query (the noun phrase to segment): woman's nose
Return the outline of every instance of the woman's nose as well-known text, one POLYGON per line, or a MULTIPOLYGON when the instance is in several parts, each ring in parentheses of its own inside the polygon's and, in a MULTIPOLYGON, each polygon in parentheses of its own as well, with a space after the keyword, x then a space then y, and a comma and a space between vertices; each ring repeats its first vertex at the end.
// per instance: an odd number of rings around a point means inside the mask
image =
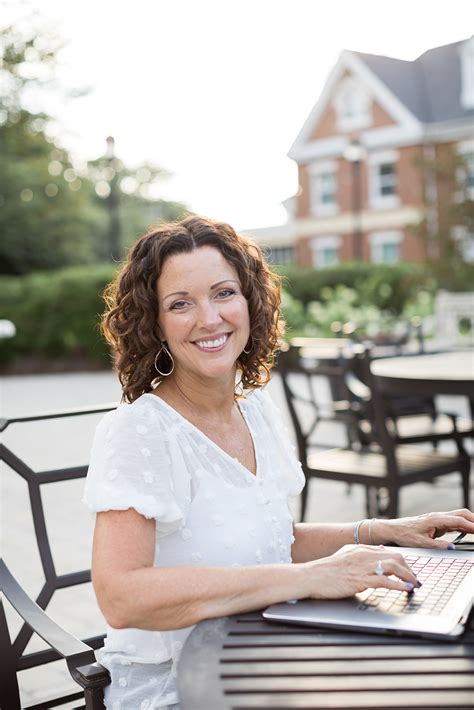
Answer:
POLYGON ((220 314, 219 305, 209 301, 200 304, 199 311, 199 324, 209 329, 213 328, 220 323, 222 319, 220 314))

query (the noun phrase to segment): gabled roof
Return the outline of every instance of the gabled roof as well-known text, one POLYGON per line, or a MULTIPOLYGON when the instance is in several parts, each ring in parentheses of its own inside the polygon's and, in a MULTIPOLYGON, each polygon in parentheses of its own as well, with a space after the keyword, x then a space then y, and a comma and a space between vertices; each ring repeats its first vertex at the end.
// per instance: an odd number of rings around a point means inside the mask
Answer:
POLYGON ((428 50, 414 61, 408 61, 353 51, 344 50, 330 73, 320 96, 303 125, 288 153, 295 161, 311 159, 318 155, 336 153, 344 148, 346 135, 336 135, 328 140, 314 141, 311 136, 342 77, 348 72, 358 78, 370 91, 379 104, 394 120, 400 129, 412 132, 412 137, 421 136, 424 128, 445 122, 474 118, 474 108, 466 108, 462 102, 462 82, 461 53, 473 44, 474 38, 428 50))
POLYGON ((390 57, 353 52, 363 62, 403 104, 417 118, 424 123, 427 112, 426 108, 427 98, 423 78, 417 67, 414 66, 414 62, 396 59, 390 57))
POLYGON ((414 61, 405 61, 382 56, 354 52, 369 68, 405 105, 424 124, 474 116, 474 109, 465 109, 461 103, 461 70, 460 53, 464 42, 462 41, 428 50, 414 61))

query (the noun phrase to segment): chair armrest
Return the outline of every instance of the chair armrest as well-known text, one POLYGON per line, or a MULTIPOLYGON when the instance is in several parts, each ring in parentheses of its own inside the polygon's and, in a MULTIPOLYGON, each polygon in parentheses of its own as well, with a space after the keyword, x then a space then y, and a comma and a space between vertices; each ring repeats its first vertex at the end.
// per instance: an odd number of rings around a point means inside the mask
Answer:
POLYGON ((110 677, 108 671, 96 662, 94 652, 91 648, 56 623, 31 599, 12 574, 4 561, 0 559, 0 587, 6 598, 25 622, 54 650, 65 659, 72 678, 84 689, 104 687, 110 683, 110 677))
POLYGON ((459 433, 458 427, 457 424, 458 416, 455 414, 448 412, 442 411, 444 412, 437 412, 437 416, 441 415, 439 414, 443 414, 448 417, 449 417, 451 421, 453 426, 453 430, 455 433, 459 433))

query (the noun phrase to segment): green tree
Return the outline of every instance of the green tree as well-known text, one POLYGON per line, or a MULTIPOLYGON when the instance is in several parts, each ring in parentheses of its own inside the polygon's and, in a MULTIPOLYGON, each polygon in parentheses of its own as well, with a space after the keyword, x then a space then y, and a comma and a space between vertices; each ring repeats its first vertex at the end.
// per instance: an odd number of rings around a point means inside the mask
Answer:
POLYGON ((161 220, 176 219, 187 211, 184 204, 157 199, 152 186, 167 174, 156 166, 142 165, 132 171, 116 158, 101 158, 80 169, 73 162, 67 151, 50 137, 49 127, 53 120, 49 115, 30 110, 32 94, 38 100, 41 90, 54 88, 56 57, 60 44, 33 15, 17 29, 12 26, 0 28, 0 273, 13 275, 121 257, 126 247, 153 223, 161 220), (114 229, 119 247, 111 253, 108 240, 114 229), (116 200, 118 206, 112 207, 112 197, 116 200))
POLYGON ((49 138, 46 131, 51 118, 42 113, 34 113, 25 106, 25 97, 33 88, 50 81, 53 73, 57 42, 38 30, 32 22, 29 32, 24 29, 20 32, 11 26, 0 30, 0 274, 20 274, 39 269, 49 269, 70 264, 86 263, 94 260, 94 238, 104 217, 93 201, 91 183, 87 175, 78 175, 67 152, 49 138))
POLYGON ((416 161, 423 174, 424 190, 424 218, 413 230, 415 234, 423 239, 426 245, 428 261, 440 286, 452 290, 472 290, 474 282, 474 264, 472 260, 474 235, 474 201, 472 197, 474 164, 474 155, 460 155, 452 145, 447 144, 434 148, 432 157, 416 161))

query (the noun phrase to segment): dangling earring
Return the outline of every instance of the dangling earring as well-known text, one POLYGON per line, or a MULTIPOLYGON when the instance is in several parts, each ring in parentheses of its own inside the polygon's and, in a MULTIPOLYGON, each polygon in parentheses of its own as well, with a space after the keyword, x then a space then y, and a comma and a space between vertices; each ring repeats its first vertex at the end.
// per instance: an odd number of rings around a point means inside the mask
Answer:
POLYGON ((254 344, 253 337, 251 334, 249 337, 250 341, 251 339, 251 344, 248 350, 247 351, 244 347, 243 352, 243 353, 248 354, 250 353, 252 349, 254 344))
POLYGON ((163 377, 169 376, 174 370, 174 360, 171 354, 166 346, 164 342, 163 342, 160 349, 156 355, 154 361, 154 366, 157 372, 163 377), (162 353, 163 349, 171 361, 171 368, 169 372, 164 372, 160 371, 157 365, 158 359, 162 353))

